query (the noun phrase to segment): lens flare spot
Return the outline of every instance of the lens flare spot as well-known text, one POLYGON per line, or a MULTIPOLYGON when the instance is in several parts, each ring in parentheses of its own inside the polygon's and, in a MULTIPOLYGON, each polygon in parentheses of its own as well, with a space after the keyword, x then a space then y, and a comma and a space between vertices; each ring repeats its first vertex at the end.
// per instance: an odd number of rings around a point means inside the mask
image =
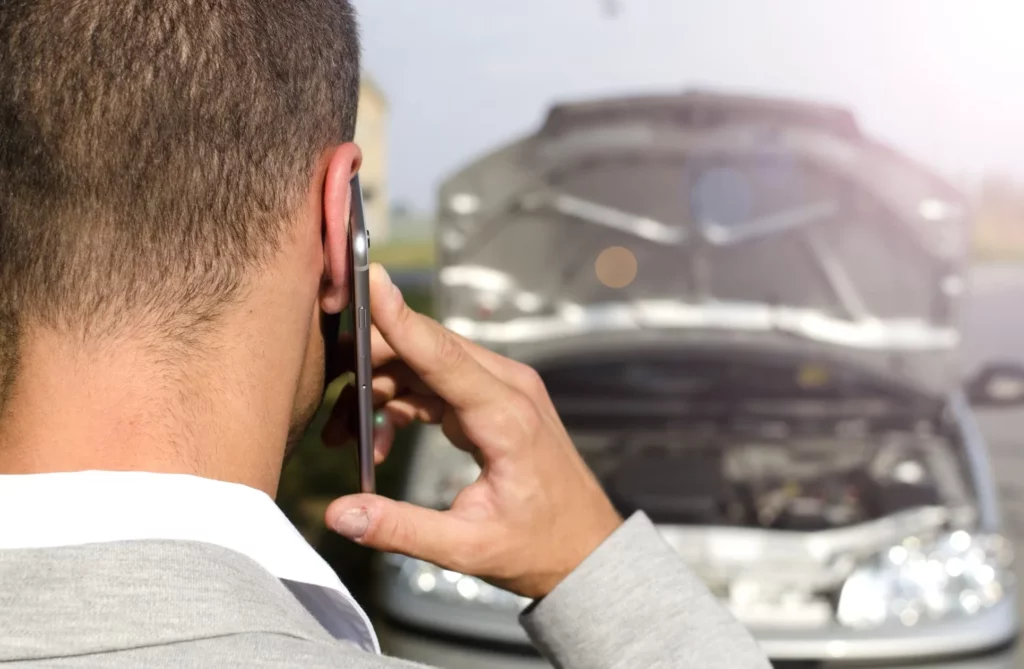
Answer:
POLYGON ((959 530, 952 533, 949 540, 950 546, 955 550, 961 552, 967 551, 971 545, 971 536, 965 531, 959 530))
POLYGON ((909 608, 905 608, 899 615, 900 621, 907 627, 916 625, 920 617, 919 613, 915 609, 909 608))
POLYGON ((433 591, 436 586, 436 579, 434 575, 428 572, 423 572, 417 577, 416 584, 420 591, 427 593, 433 591))
POLYGON ((959 599, 963 610, 969 614, 975 614, 981 607, 982 602, 977 593, 969 590, 966 590, 961 592, 959 599))
POLYGON ((894 546, 889 551, 888 556, 891 562, 896 565, 901 565, 905 563, 909 555, 907 549, 902 546, 894 546))
POLYGON ((600 253, 595 263, 595 272, 598 279, 601 283, 610 288, 617 289, 625 288, 635 280, 638 272, 638 264, 635 256, 628 248, 615 246, 607 248, 600 253))
POLYGON ((455 587, 461 596, 468 600, 473 600, 477 598, 480 593, 480 588, 476 581, 470 578, 462 578, 455 587))

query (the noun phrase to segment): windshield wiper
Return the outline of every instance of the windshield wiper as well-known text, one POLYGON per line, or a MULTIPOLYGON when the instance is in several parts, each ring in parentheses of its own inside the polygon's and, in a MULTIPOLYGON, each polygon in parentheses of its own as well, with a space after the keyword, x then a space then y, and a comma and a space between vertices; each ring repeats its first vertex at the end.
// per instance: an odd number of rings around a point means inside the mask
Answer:
POLYGON ((812 224, 828 220, 838 214, 839 208, 835 201, 821 201, 793 208, 738 224, 724 225, 712 222, 703 224, 704 236, 709 243, 718 246, 728 246, 771 236, 812 224))
POLYGON ((870 313, 855 284, 846 269, 830 248, 823 242, 817 230, 811 229, 803 236, 803 240, 835 298, 849 319, 855 321, 865 320, 870 317, 870 313))
POLYGON ((688 237, 687 231, 652 219, 623 211, 589 200, 551 190, 545 190, 523 196, 520 201, 521 207, 528 212, 549 209, 566 216, 581 220, 629 234, 651 242, 666 245, 682 245, 688 237))
MULTIPOLYGON (((523 196, 520 201, 520 206, 527 211, 550 209, 560 214, 626 233, 646 240, 664 245, 684 245, 690 237, 686 229, 675 227, 653 219, 624 211, 586 199, 553 190, 543 190, 523 196)), ((725 225, 709 222, 700 227, 706 241, 716 246, 729 246, 774 235, 830 219, 838 214, 839 208, 835 201, 820 201, 793 208, 738 224, 725 225)))

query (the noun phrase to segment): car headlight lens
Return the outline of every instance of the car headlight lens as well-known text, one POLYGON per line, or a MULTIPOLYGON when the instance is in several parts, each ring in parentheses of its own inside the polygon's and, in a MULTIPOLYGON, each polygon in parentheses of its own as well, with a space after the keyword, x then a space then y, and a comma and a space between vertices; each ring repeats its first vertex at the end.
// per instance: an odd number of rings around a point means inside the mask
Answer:
POLYGON ((924 621, 972 615, 1001 601, 1013 583, 1012 566, 1012 547, 1006 539, 997 535, 974 535, 959 529, 932 542, 923 542, 913 536, 882 553, 852 574, 842 588, 837 609, 837 620, 843 625, 860 628, 875 627, 891 622, 910 627, 924 621))
POLYGON ((414 594, 453 604, 474 604, 497 611, 506 611, 516 615, 528 604, 530 600, 493 586, 477 578, 441 568, 423 561, 398 555, 392 555, 387 557, 387 563, 396 570, 395 575, 400 585, 414 594))
MULTIPOLYGON (((410 463, 409 487, 405 496, 412 503, 434 509, 447 509, 462 489, 474 482, 480 475, 480 467, 470 455, 453 447, 437 426, 422 426, 418 442, 410 463)), ((493 586, 477 578, 441 568, 423 561, 398 555, 387 555, 385 562, 392 570, 391 575, 401 587, 412 593, 451 603, 471 603, 500 611, 518 612, 527 604, 528 600, 493 586)))

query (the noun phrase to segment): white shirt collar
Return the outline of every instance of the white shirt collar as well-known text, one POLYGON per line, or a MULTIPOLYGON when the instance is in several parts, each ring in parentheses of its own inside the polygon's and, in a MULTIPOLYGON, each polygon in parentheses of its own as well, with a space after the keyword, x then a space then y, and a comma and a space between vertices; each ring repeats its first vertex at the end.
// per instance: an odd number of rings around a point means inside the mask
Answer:
POLYGON ((125 472, 88 471, 84 472, 0 476, 0 549, 43 548, 135 540, 181 540, 213 544, 247 556, 285 583, 329 632, 377 653, 380 647, 368 618, 328 564, 311 547, 267 494, 245 486, 184 475, 125 472))

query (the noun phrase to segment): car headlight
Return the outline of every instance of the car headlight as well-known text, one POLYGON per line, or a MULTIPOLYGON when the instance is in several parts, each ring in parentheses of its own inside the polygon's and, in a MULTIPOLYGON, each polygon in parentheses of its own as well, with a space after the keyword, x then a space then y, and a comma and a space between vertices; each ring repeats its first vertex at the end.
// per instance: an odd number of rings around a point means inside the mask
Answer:
POLYGON ((397 555, 389 555, 385 562, 393 569, 392 578, 397 579, 397 584, 412 594, 448 603, 465 605, 469 604, 484 607, 496 611, 506 611, 516 615, 528 604, 530 600, 493 586, 477 578, 441 568, 420 560, 397 555))
POLYGON ((1001 601, 1013 584, 1012 563, 1012 547, 1006 539, 997 535, 972 535, 961 529, 929 542, 910 537, 879 555, 852 574, 841 589, 836 617, 842 625, 859 628, 876 627, 891 622, 910 627, 923 621, 973 615, 1001 601))
MULTIPOLYGON (((481 469, 470 455, 453 447, 437 426, 423 426, 410 465, 409 485, 405 497, 411 502, 428 508, 445 509, 449 507, 457 494, 479 477, 481 469)), ((412 593, 452 603, 473 603, 493 609, 518 612, 530 601, 500 589, 477 578, 441 568, 423 561, 398 555, 388 555, 384 561, 392 570, 391 575, 401 587, 412 593)))

